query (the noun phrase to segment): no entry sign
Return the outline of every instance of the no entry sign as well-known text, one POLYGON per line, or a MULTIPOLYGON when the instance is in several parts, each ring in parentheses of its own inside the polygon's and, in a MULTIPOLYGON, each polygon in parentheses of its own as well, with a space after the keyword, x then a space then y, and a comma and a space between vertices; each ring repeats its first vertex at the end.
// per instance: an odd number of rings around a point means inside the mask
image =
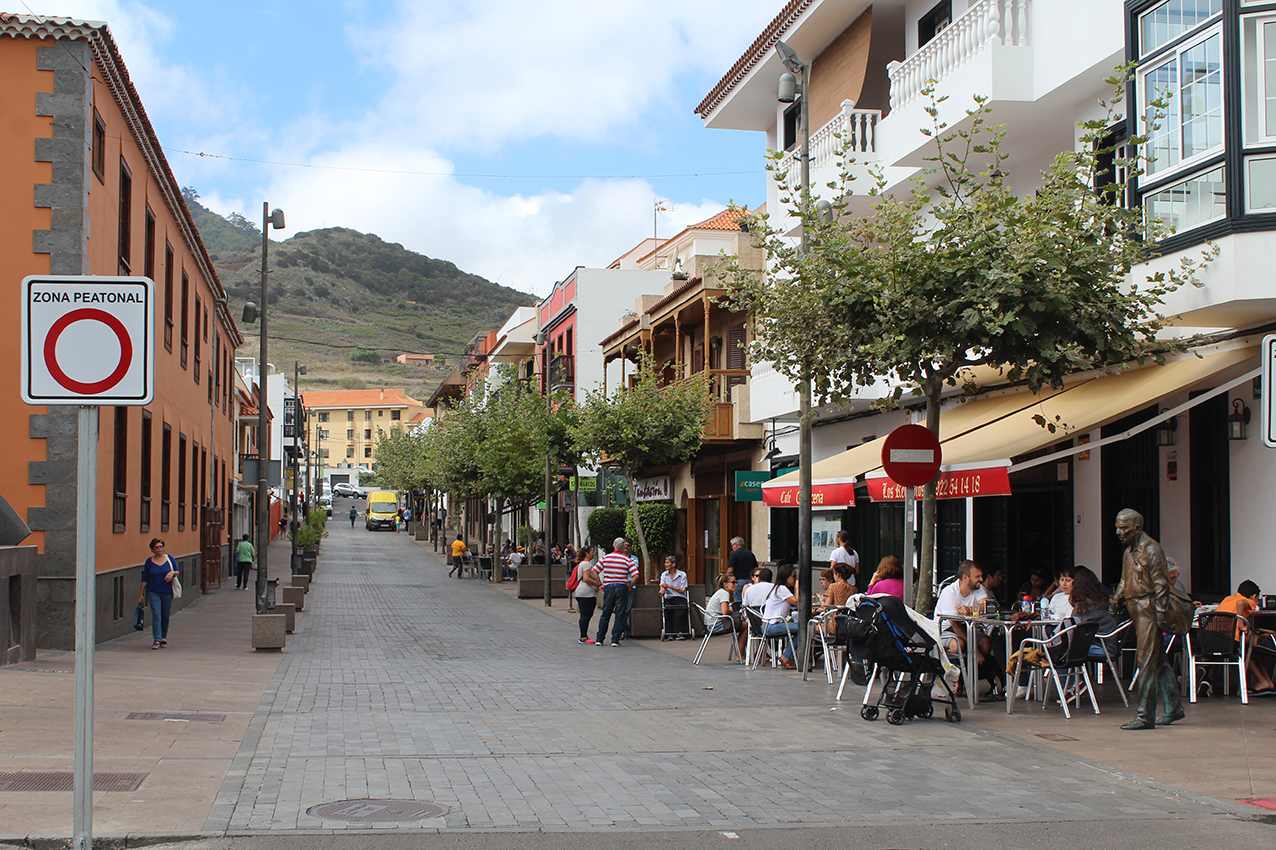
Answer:
POLYGON ((932 432, 920 425, 908 424, 894 429, 883 442, 882 455, 883 468, 892 480, 903 487, 916 487, 926 485, 938 474, 941 463, 941 448, 938 440, 932 432))
POLYGON ((154 390, 153 319, 155 283, 144 277, 106 277, 32 276, 23 280, 21 367, 23 401, 35 405, 145 405, 152 401, 154 390))

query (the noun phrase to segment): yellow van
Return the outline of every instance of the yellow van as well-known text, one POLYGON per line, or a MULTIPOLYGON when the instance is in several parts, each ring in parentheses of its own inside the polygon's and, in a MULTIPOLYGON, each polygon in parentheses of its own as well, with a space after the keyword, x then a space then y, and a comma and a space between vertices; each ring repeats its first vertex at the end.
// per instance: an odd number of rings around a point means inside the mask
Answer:
POLYGON ((374 490, 369 493, 365 524, 367 530, 372 530, 384 528, 394 530, 396 526, 398 506, 396 493, 388 490, 374 490))

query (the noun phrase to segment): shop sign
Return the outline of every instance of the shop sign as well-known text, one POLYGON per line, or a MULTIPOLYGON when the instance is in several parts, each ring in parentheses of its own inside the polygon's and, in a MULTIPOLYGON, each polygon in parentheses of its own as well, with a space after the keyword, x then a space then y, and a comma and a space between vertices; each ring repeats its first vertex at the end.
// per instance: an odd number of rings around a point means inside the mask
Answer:
POLYGON ((763 501, 761 483, 770 480, 773 475, 768 471, 735 471, 735 502, 746 502, 763 501))
POLYGON ((642 479, 635 483, 635 494, 637 502, 658 501, 668 501, 672 499, 672 479, 668 475, 654 478, 642 479))
MULTIPOLYGON (((813 508, 855 507, 854 482, 831 484, 813 484, 811 501, 813 508)), ((768 507, 785 507, 794 508, 798 507, 799 489, 797 485, 783 487, 762 487, 763 501, 768 507)))
POLYGON ((577 491, 577 481, 579 481, 579 492, 596 492, 598 488, 598 480, 597 476, 580 476, 578 479, 575 475, 568 478, 570 490, 577 491))
MULTIPOLYGON (((937 484, 937 498, 962 498, 1011 494, 1008 469, 1005 465, 978 468, 941 471, 937 484)), ((867 483, 870 496, 873 501, 903 501, 905 497, 905 488, 886 477, 868 477, 867 483)), ((925 489, 918 486, 915 490, 915 499, 921 501, 925 489)))

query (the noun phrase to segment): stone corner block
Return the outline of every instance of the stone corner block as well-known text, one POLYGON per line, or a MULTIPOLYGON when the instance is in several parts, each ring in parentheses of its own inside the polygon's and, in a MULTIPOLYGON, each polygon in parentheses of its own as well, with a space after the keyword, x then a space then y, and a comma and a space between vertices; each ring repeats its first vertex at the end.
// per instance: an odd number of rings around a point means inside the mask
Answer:
POLYGON ((280 587, 280 595, 283 602, 295 605, 295 610, 299 612, 304 611, 304 602, 306 591, 302 587, 280 587))
POLYGON ((252 619, 252 645, 255 650, 282 650, 286 642, 286 616, 282 614, 266 614, 264 615, 254 615, 252 619))

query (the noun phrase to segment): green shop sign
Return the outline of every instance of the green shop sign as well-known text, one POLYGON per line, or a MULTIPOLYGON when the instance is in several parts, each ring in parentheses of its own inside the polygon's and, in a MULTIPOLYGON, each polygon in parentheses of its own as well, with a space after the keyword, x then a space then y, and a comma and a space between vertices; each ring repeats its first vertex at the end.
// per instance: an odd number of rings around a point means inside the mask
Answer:
POLYGON ((735 471, 735 500, 739 502, 759 501, 763 500, 761 484, 771 479, 772 475, 770 471, 735 471))
MULTIPOLYGON (((595 476, 579 476, 579 492, 596 492, 598 488, 598 478, 595 476)), ((568 477, 569 489, 575 491, 577 479, 575 475, 568 477)))

